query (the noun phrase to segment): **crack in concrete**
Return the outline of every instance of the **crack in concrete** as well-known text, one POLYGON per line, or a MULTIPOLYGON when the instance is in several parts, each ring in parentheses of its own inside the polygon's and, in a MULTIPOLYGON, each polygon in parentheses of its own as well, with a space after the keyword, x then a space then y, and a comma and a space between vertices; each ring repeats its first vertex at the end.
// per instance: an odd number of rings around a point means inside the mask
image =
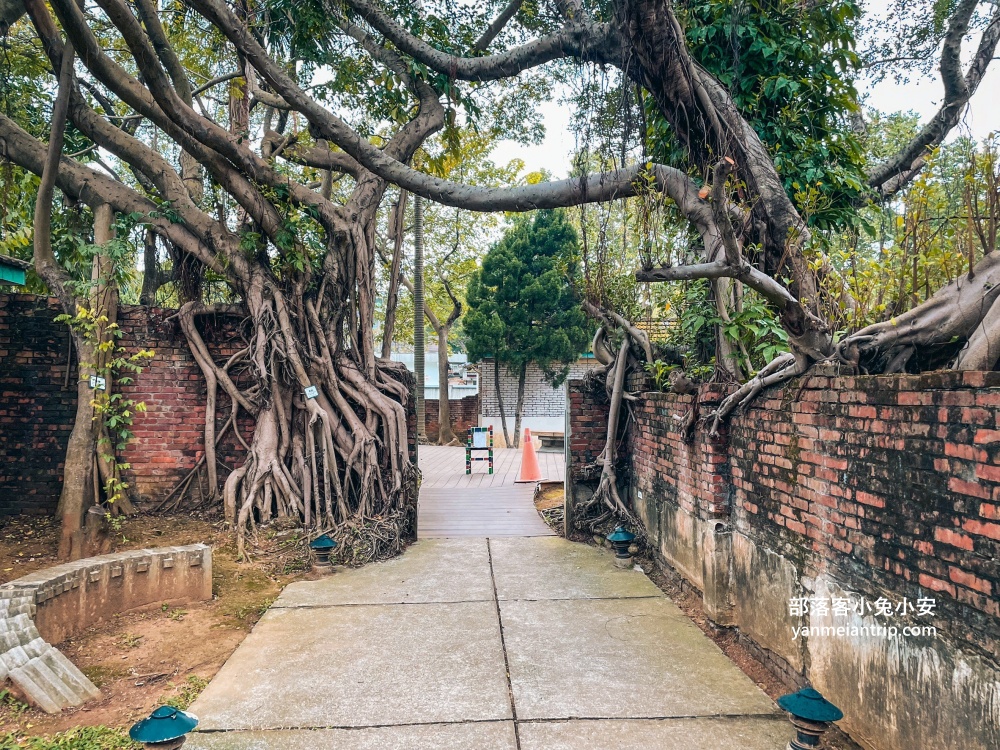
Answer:
POLYGON ((518 603, 522 602, 535 603, 573 601, 629 601, 647 599, 663 599, 667 597, 655 595, 643 596, 617 597, 573 597, 508 599, 500 598, 444 601, 382 602, 350 602, 331 604, 294 604, 284 605, 274 604, 268 609, 327 609, 341 607, 369 607, 456 604, 465 604, 489 602, 518 603))
POLYGON ((521 745, 515 700, 513 690, 510 672, 510 664, 505 640, 503 622, 500 607, 500 601, 498 597, 490 543, 491 539, 487 538, 487 549, 491 580, 493 591, 493 599, 500 632, 500 636, 506 676, 515 737, 515 745, 517 750, 521 750, 521 745))
POLYGON ((679 721, 702 720, 736 721, 745 720, 788 721, 785 713, 750 713, 748 714, 702 714, 631 716, 627 717, 613 716, 574 716, 521 719, 470 719, 450 721, 357 725, 293 725, 277 727, 225 728, 197 729, 191 734, 217 734, 253 732, 308 731, 341 730, 358 731, 372 729, 381 729, 442 726, 456 726, 478 724, 495 724, 512 723, 517 737, 517 726, 523 724, 547 724, 554 723, 615 721, 620 722, 655 721, 679 721))

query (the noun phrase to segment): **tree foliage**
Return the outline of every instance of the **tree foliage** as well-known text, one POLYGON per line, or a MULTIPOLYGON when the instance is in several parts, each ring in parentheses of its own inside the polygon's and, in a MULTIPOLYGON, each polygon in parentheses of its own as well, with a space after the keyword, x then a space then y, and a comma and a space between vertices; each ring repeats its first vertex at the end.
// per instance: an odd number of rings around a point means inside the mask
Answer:
MULTIPOLYGON (((769 150, 786 191, 799 209, 808 213, 809 225, 824 230, 853 223, 858 203, 866 192, 864 155, 850 119, 860 113, 855 83, 860 61, 855 49, 860 9, 855 0, 803 4, 797 0, 687 0, 680 4, 679 16, 685 28, 687 42, 695 59, 723 83, 737 106, 769 150)), ((647 103, 652 157, 681 165, 686 162, 668 123, 647 103)))
MULTIPOLYGON (((789 347, 726 400, 713 415, 713 425, 757 392, 831 358, 860 372, 895 372, 912 366, 993 367, 1000 324, 1000 255, 967 253, 972 269, 897 317, 840 337, 836 310, 857 309, 840 265, 815 236, 848 223, 865 185, 878 200, 889 200, 921 173, 982 81, 1000 39, 1000 8, 986 0, 935 1, 932 31, 944 92, 938 113, 860 178, 853 130, 854 4, 761 1, 565 0, 525 4, 506 17, 502 0, 476 4, 434 0, 269 0, 265 2, 106 0, 82 7, 71 0, 24 0, 31 27, 3 0, 0 8, 28 49, 42 50, 59 83, 38 88, 41 106, 8 107, 0 117, 4 159, 41 177, 45 220, 53 183, 65 200, 141 218, 155 260, 169 254, 181 326, 208 384, 204 463, 209 493, 243 535, 275 516, 295 516, 316 530, 340 528, 370 557, 397 549, 411 514, 415 471, 408 458, 402 374, 374 352, 380 215, 390 184, 453 209, 487 212, 555 209, 643 196, 636 282, 707 282, 716 312, 717 369, 733 379, 756 356, 717 332, 738 322, 748 299, 772 309, 789 347), (619 96, 603 97, 609 128, 617 108, 626 134, 638 132, 653 142, 619 137, 619 149, 570 179, 499 187, 469 185, 461 173, 444 179, 414 157, 437 132, 450 145, 464 126, 529 140, 538 135, 536 107, 554 79, 571 80, 582 70, 612 70, 619 96), (233 360, 216 363, 201 338, 198 320, 216 312, 244 315, 246 339, 233 360), (220 498, 216 441, 248 415, 256 423, 244 465, 228 467, 220 498), (656 216, 684 219, 681 247, 656 257, 656 216)), ((538 220, 519 222, 497 250, 510 268, 484 263, 469 298, 509 301, 535 291, 537 305, 565 299, 566 309, 542 316, 500 307, 466 323, 483 347, 511 343, 511 357, 540 360, 558 380, 558 356, 575 356, 581 344, 569 333, 536 350, 495 321, 517 314, 511 332, 557 323, 568 331, 583 330, 572 291, 557 293, 555 278, 575 274, 576 259, 519 256, 538 220)), ((655 358, 647 336, 617 311, 595 306, 588 290, 587 309, 600 320, 605 337, 595 339, 595 354, 606 367, 612 406, 598 502, 627 513, 613 488, 616 435, 626 371, 655 358)), ((45 260, 48 287, 62 291, 73 275, 64 264, 45 260)), ((22 53, 17 86, 32 87, 30 51, 22 53)), ((564 216, 541 214, 552 227, 567 223, 564 216)))
POLYGON ((575 361, 586 348, 592 328, 581 308, 574 283, 578 274, 579 239, 563 211, 547 210, 519 219, 489 251, 470 282, 467 296, 469 307, 464 326, 469 354, 473 360, 493 357, 514 370, 530 362, 538 365, 552 385, 558 385, 565 379, 569 364, 575 361))

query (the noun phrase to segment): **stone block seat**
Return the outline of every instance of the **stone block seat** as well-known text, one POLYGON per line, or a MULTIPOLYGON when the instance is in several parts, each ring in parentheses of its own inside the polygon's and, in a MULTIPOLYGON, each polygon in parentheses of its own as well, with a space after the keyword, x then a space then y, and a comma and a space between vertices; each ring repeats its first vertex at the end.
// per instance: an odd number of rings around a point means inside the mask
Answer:
POLYGON ((564 444, 564 433, 552 431, 532 431, 532 438, 537 440, 540 444, 538 449, 546 451, 559 451, 563 450, 564 444))

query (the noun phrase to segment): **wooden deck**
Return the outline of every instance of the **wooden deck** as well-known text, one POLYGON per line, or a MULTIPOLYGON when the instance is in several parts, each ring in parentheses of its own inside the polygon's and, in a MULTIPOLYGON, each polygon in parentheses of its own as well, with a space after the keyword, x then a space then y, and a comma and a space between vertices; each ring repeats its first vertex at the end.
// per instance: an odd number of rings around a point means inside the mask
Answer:
MULTIPOLYGON (((468 536, 483 537, 516 536, 546 536, 554 534, 535 511, 533 500, 535 483, 515 483, 520 470, 521 454, 520 449, 502 449, 494 451, 494 474, 488 474, 487 462, 474 462, 472 475, 465 474, 465 449, 459 447, 419 446, 419 461, 422 477, 418 510, 418 538, 434 538, 468 536)), ((538 453, 539 465, 545 481, 562 481, 565 471, 563 453, 538 453)))

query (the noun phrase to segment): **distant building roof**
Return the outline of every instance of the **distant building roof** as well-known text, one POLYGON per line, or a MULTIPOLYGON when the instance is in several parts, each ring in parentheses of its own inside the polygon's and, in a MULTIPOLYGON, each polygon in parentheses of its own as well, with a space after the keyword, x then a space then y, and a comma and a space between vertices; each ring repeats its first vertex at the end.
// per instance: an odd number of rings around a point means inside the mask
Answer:
POLYGON ((25 271, 31 267, 31 263, 5 255, 0 255, 0 282, 12 283, 19 285, 24 285, 26 280, 25 271))

